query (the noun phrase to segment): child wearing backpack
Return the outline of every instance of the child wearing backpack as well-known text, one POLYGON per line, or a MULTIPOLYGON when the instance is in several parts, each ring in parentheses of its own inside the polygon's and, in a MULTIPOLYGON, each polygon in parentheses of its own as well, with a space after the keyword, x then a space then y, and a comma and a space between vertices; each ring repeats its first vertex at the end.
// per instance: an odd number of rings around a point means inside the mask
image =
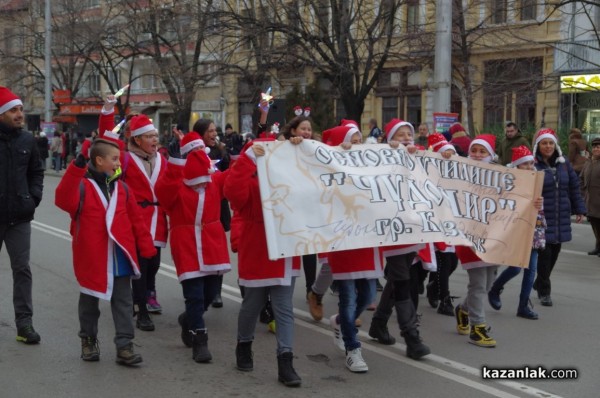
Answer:
POLYGON ((109 300, 116 331, 114 340, 117 351, 117 363, 129 366, 142 362, 142 357, 134 352, 132 341, 134 337, 133 308, 130 279, 140 277, 138 251, 145 259, 157 255, 151 236, 145 226, 134 196, 123 182, 119 181, 120 173, 120 151, 116 143, 98 138, 91 146, 89 163, 81 153, 67 169, 56 190, 55 205, 70 214, 74 272, 80 286, 79 311, 80 335, 82 347, 81 358, 86 361, 98 361, 100 356, 98 340, 99 299, 109 300))

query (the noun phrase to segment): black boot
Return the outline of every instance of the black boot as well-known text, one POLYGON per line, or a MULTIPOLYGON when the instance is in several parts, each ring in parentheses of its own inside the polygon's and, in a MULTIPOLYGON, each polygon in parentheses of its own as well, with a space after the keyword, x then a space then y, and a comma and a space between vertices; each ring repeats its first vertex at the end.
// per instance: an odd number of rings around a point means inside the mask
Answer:
POLYGON ((301 378, 297 374, 293 367, 293 352, 286 352, 277 356, 278 366, 278 380, 286 386, 291 387, 299 386, 301 383, 301 378))
POLYGON ((600 255, 600 248, 598 247, 595 248, 595 249, 589 252, 588 251, 588 255, 600 255))
POLYGON ((206 329, 197 329, 194 331, 190 331, 193 337, 193 346, 192 344, 193 352, 193 358, 195 362, 202 363, 206 363, 212 360, 212 356, 208 349, 207 343, 208 339, 206 329))
POLYGON ((447 296, 441 300, 439 306, 437 310, 437 313, 449 316, 454 316, 454 308, 452 300, 452 297, 448 296, 447 296))
POLYGON ((404 338, 407 346, 406 353, 408 357, 416 360, 422 357, 431 353, 429 347, 423 344, 422 339, 420 338, 418 330, 415 328, 402 332, 401 334, 404 338))
POLYGON ((238 342, 236 348, 236 368, 241 371, 253 371, 253 362, 252 341, 249 342, 238 342))
POLYGON ((137 314, 136 327, 143 331, 155 331, 155 326, 148 312, 145 302, 143 305, 139 305, 135 306, 137 310, 137 314))
POLYGON ((387 320, 373 317, 369 331, 369 336, 372 338, 377 340, 380 344, 387 345, 392 345, 396 342, 395 338, 390 335, 387 326, 387 320))
POLYGON ((189 325, 186 312, 185 311, 179 315, 178 318, 178 322, 181 327, 181 339, 185 346, 188 347, 192 347, 193 343, 193 337, 189 332, 189 325))
POLYGON ((438 286, 436 282, 432 281, 427 284, 427 296, 428 302, 432 308, 437 308, 439 304, 439 299, 437 289, 438 291, 438 286))

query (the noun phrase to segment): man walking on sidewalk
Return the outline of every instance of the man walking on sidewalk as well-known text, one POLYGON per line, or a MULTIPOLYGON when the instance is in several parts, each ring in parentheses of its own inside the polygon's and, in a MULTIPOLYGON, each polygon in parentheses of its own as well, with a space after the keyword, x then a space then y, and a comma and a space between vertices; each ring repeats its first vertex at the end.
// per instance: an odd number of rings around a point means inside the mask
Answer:
POLYGON ((30 255, 31 221, 42 197, 44 171, 42 167, 36 142, 32 134, 22 129, 24 121, 23 102, 7 88, 0 86, 0 170, 4 171, 0 175, 0 249, 5 243, 10 259, 13 277, 13 301, 17 331, 17 340, 27 344, 40 343, 40 335, 33 329, 32 322, 33 307, 32 302, 32 277, 29 263, 30 255))

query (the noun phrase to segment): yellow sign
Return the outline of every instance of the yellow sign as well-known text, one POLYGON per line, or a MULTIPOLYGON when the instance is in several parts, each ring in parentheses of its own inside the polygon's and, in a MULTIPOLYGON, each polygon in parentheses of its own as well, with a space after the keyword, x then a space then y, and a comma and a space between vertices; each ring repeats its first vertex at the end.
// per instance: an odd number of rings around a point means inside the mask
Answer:
POLYGON ((600 91, 600 74, 594 75, 583 75, 561 76, 561 92, 573 92, 596 91, 600 91))

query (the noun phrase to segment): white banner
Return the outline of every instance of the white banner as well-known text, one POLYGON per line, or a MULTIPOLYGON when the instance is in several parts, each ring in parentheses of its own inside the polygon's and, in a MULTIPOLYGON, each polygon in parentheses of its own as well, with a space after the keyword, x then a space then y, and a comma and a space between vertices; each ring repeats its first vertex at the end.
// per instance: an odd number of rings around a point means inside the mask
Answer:
POLYGON ((257 165, 269 254, 271 259, 323 252, 414 243, 443 242, 453 245, 470 245, 485 262, 526 267, 528 264, 537 212, 532 205, 533 198, 540 195, 543 177, 540 173, 484 164, 456 156, 446 160, 436 153, 421 150, 410 156, 403 146, 394 150, 388 144, 357 145, 346 151, 338 147, 331 147, 313 140, 305 140, 299 145, 277 141, 259 143, 266 148, 266 155, 258 158, 257 165))

